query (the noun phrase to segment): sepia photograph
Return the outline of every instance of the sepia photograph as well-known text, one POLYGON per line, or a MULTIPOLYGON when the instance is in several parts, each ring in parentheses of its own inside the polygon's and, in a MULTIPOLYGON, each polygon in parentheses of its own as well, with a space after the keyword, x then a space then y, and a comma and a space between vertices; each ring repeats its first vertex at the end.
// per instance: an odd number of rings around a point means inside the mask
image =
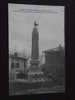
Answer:
POLYGON ((18 95, 23 95, 38 94, 57 93, 65 93, 65 30, 64 28, 65 24, 64 20, 65 8, 64 6, 56 6, 40 5, 36 5, 20 4, 8 3, 8 29, 9 45, 9 49, 8 53, 9 59, 9 83, 9 96, 18 95))

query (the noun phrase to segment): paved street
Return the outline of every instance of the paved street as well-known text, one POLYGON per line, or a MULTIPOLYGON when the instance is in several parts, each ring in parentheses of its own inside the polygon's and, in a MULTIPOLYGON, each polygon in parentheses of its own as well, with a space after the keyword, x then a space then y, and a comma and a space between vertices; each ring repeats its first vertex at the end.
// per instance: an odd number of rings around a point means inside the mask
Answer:
POLYGON ((65 90, 63 86, 55 85, 51 82, 49 83, 40 84, 36 83, 38 84, 32 84, 34 83, 30 84, 30 82, 28 85, 28 83, 24 81, 25 82, 21 81, 23 82, 20 81, 19 83, 19 79, 17 84, 12 84, 11 86, 13 87, 10 87, 9 91, 9 95, 22 95, 33 94, 37 94, 41 93, 39 94, 44 93, 64 93, 64 89, 65 90), (43 86, 42 87, 42 85, 43 85, 43 86), (47 86, 48 86, 48 87, 47 88, 47 86))
POLYGON ((64 93, 65 91, 65 89, 61 87, 59 89, 57 88, 58 89, 52 88, 50 89, 46 88, 34 89, 28 89, 27 91, 23 90, 22 90, 18 92, 13 93, 13 95, 21 95, 34 94, 41 94, 45 93, 43 94, 52 93, 64 93))

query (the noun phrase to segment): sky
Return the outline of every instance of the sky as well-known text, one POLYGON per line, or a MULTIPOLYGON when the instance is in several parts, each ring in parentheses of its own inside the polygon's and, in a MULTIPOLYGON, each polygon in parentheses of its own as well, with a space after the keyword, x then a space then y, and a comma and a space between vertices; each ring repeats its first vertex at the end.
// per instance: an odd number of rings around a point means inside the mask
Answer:
POLYGON ((28 55, 31 55, 31 46, 32 40, 31 40, 33 28, 34 27, 34 23, 35 19, 36 21, 39 25, 38 24, 39 40, 39 53, 41 54, 43 50, 51 49, 57 47, 60 43, 63 47, 64 43, 64 38, 65 40, 64 33, 64 7, 62 6, 45 6, 33 5, 17 4, 13 4, 9 3, 8 6, 8 15, 9 31, 9 50, 14 51, 15 48, 18 52, 24 52, 28 55))

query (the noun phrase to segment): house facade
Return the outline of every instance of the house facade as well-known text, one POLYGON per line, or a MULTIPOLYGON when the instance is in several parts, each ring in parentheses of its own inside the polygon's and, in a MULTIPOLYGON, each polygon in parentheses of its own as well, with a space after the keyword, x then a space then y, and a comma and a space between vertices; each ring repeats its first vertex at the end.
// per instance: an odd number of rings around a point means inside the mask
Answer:
POLYGON ((12 79, 16 79, 16 76, 17 72, 22 71, 24 73, 26 73, 27 63, 27 58, 25 57, 20 56, 16 53, 12 54, 9 54, 9 80, 11 76, 12 79))
POLYGON ((58 71, 58 70, 62 68, 62 70, 64 70, 65 62, 65 54, 63 46, 62 48, 61 45, 60 45, 56 48, 55 48, 48 50, 44 51, 45 55, 45 62, 44 66, 47 66, 43 68, 45 68, 45 70, 46 70, 50 72, 50 73, 54 73, 58 71))

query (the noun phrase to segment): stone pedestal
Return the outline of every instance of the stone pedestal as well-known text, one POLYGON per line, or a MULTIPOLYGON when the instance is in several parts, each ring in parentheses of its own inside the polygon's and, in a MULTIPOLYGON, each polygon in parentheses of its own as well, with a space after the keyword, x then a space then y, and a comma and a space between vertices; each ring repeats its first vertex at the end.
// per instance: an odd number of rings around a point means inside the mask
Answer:
POLYGON ((40 68, 39 64, 39 60, 37 59, 33 59, 30 61, 31 65, 28 73, 29 79, 31 82, 37 82, 44 81, 44 77, 43 79, 44 76, 43 73, 40 68))

